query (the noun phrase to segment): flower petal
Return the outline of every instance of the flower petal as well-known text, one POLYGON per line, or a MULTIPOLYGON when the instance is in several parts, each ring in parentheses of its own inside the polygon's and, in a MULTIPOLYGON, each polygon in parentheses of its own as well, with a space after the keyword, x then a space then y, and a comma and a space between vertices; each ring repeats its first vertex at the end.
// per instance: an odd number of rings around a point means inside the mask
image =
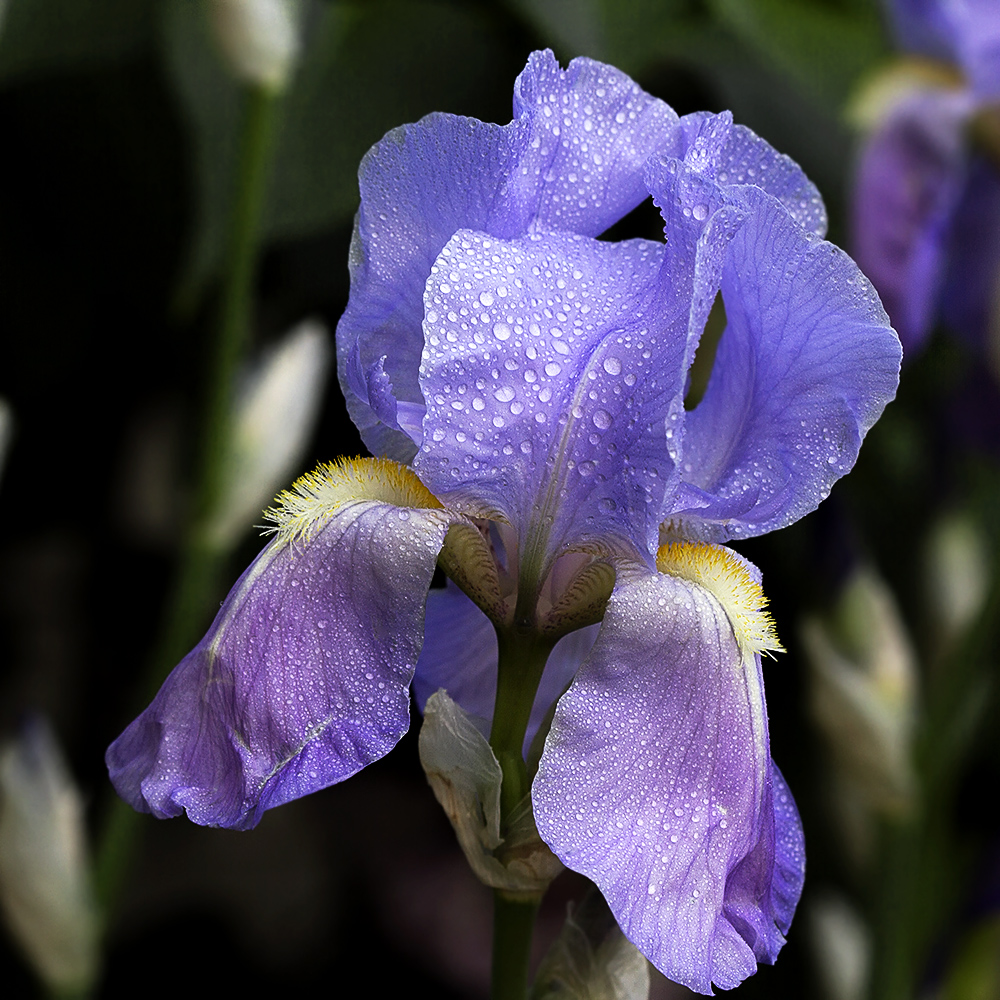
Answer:
POLYGON ((930 331, 935 315, 942 281, 949 220, 962 188, 965 166, 962 132, 970 107, 967 93, 943 91, 921 91, 898 104, 885 123, 869 137, 861 155, 856 178, 853 217, 855 254, 859 265, 874 283, 907 351, 919 348, 930 331))
POLYGON ((689 303, 682 290, 678 301, 664 267, 668 255, 663 245, 639 240, 612 244, 564 234, 537 235, 506 243, 463 230, 448 244, 435 264, 426 292, 426 346, 420 379, 427 402, 424 440, 414 466, 431 489, 465 511, 498 510, 522 534, 521 550, 526 551, 525 531, 545 530, 548 555, 580 540, 616 531, 645 547, 650 513, 658 510, 673 474, 673 463, 664 446, 664 421, 683 390, 689 303))
POLYGON ((515 85, 515 121, 504 127, 438 113, 392 131, 366 155, 359 170, 361 201, 351 248, 351 298, 338 327, 338 368, 351 415, 370 450, 405 462, 415 450, 403 422, 393 423, 380 391, 373 394, 369 379, 374 365, 385 357, 385 377, 397 401, 422 404, 416 373, 422 348, 422 294, 432 263, 455 232, 465 227, 510 240, 535 229, 554 229, 597 235, 646 198, 641 165, 655 151, 672 151, 677 143, 677 116, 665 103, 649 96, 620 71, 588 59, 577 59, 562 71, 551 52, 535 52, 515 85))
MULTIPOLYGON (((413 680, 414 694, 421 713, 429 698, 441 687, 470 716, 483 735, 488 737, 494 709, 498 663, 498 647, 495 629, 483 612, 457 587, 449 581, 445 589, 431 591, 428 597, 424 643, 413 680)), ((597 634, 598 626, 591 626, 568 634, 558 641, 549 656, 531 712, 524 745, 525 754, 552 706, 566 688, 588 654, 597 634)))
POLYGON ((409 727, 409 683, 421 648, 425 597, 451 517, 446 512, 365 500, 342 505, 304 539, 278 535, 237 582, 204 639, 172 672, 150 705, 108 749, 107 761, 115 788, 133 807, 164 818, 184 812, 196 823, 246 829, 256 824, 264 810, 345 779, 389 751, 409 727))
MULTIPOLYGON (((531 206, 533 231, 563 231, 596 237, 648 197, 643 181, 643 166, 651 154, 679 155, 678 116, 666 103, 646 93, 619 69, 587 58, 575 58, 564 72, 550 50, 533 53, 515 85, 514 106, 516 118, 530 121, 532 137, 513 182, 523 204, 531 206)), ((467 223, 464 228, 483 228, 467 223)))
POLYGON ((901 353, 899 343, 871 286, 846 253, 797 226, 778 203, 761 192, 744 191, 748 217, 727 248, 721 290, 729 324, 720 342, 706 394, 695 410, 688 414, 682 468, 684 483, 674 510, 685 536, 716 540, 760 534, 791 523, 816 507, 836 480, 853 466, 863 437, 896 391, 901 353))
POLYGON ((982 353, 987 351, 1000 288, 998 281, 1000 270, 1000 178, 995 165, 982 157, 975 157, 970 164, 961 199, 952 217, 947 259, 947 270, 941 298, 943 318, 950 328, 982 353))
POLYGON ((802 881, 801 835, 785 784, 772 776, 759 656, 743 662, 729 621, 719 602, 703 587, 669 575, 622 571, 595 646, 558 706, 533 787, 534 811, 541 836, 567 866, 588 876, 599 886, 627 936, 666 976, 699 992, 711 994, 711 984, 730 989, 755 971, 757 961, 772 961, 781 945, 802 881))
POLYGON ((780 153, 750 129, 732 122, 732 112, 721 113, 697 112, 683 117, 680 122, 685 144, 682 156, 688 166, 726 188, 733 190, 746 185, 758 187, 779 200, 789 213, 800 225, 821 237, 826 234, 827 224, 826 210, 820 192, 791 157, 780 153))

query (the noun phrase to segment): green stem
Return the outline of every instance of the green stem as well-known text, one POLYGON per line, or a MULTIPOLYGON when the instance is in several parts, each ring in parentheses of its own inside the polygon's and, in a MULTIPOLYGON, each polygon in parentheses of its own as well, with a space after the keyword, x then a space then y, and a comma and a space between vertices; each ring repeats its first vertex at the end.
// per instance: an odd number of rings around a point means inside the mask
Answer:
POLYGON ((493 962, 491 988, 491 1000, 525 1000, 527 994, 530 956, 534 924, 540 900, 526 901, 512 900, 499 891, 494 891, 494 904, 493 962))
MULTIPOLYGON (((498 682, 490 742, 503 774, 501 789, 501 831, 513 809, 530 792, 530 780, 522 750, 531 710, 544 667, 553 644, 551 640, 540 636, 534 626, 526 624, 498 630, 498 682)), ((494 894, 494 921, 492 987, 492 1000, 526 1000, 529 965, 534 922, 541 897, 525 900, 511 898, 498 889, 494 894)))
MULTIPOLYGON (((209 531, 224 495, 226 462, 231 432, 235 376, 244 353, 248 337, 260 225, 268 178, 277 95, 265 87, 251 87, 246 90, 243 130, 238 161, 215 338, 205 375, 205 392, 202 408, 202 437, 196 475, 195 507, 191 524, 183 542, 173 584, 151 662, 136 690, 142 705, 152 698, 166 673, 197 640, 218 594, 228 552, 214 544, 209 531)), ((95 889, 104 916, 110 911, 134 852, 140 816, 115 796, 104 818, 95 859, 95 889)))

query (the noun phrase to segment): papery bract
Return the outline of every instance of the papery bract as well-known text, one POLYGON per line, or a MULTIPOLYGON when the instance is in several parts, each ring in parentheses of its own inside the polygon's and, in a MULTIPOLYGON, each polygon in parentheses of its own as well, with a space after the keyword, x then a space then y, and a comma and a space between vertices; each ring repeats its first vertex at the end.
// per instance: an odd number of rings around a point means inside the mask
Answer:
POLYGON ((512 743, 532 767, 547 730, 531 798, 539 833, 559 858, 597 882, 627 936, 668 976, 703 992, 734 986, 780 949, 803 883, 804 858, 798 813, 770 755, 759 656, 778 647, 755 568, 719 543, 780 528, 813 509, 853 464, 864 436, 896 389, 901 349, 874 291, 851 260, 826 241, 823 202, 800 169, 726 114, 679 117, 613 68, 582 58, 561 71, 551 53, 534 53, 515 85, 515 121, 504 127, 439 114, 393 131, 370 151, 360 167, 361 200, 351 252, 351 300, 337 330, 340 377, 350 411, 368 447, 413 468, 360 459, 305 478, 274 512, 279 534, 237 585, 206 638, 107 754, 117 788, 135 807, 220 825, 253 826, 264 809, 342 779, 387 751, 407 727, 405 689, 411 677, 420 706, 440 687, 485 730, 498 698, 498 663, 511 644, 552 655, 524 693, 531 697, 512 743), (729 321, 704 399, 691 413, 684 406, 687 374, 712 305, 720 291, 729 321), (651 194, 663 217, 665 240, 600 241, 598 235, 651 194), (438 558, 456 584, 425 599, 438 558))

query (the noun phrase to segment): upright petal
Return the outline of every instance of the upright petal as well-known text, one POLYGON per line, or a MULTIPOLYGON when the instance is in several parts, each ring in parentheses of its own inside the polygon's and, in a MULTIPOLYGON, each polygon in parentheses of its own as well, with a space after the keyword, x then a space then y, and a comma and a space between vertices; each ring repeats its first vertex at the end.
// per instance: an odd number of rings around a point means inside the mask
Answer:
POLYGON ((857 260, 878 291, 907 351, 919 349, 934 323, 943 278, 951 214, 960 196, 965 174, 963 127, 972 105, 967 93, 936 90, 918 92, 900 104, 869 138, 862 151, 855 181, 853 214, 854 248, 857 260))
POLYGON ((567 866, 588 876, 598 885, 627 936, 666 976, 702 993, 733 987, 755 971, 758 961, 772 962, 782 944, 802 883, 803 859, 798 821, 785 787, 772 773, 759 655, 743 656, 724 606, 707 588, 678 576, 622 571, 593 650, 557 707, 533 789, 534 814, 541 836, 567 866))
POLYGON ((646 94, 619 70, 587 59, 576 59, 563 71, 550 51, 533 53, 515 86, 515 120, 504 127, 439 113, 393 131, 367 153, 359 172, 361 199, 351 251, 351 299, 338 327, 338 366, 350 413, 371 450, 409 461, 415 449, 403 421, 394 422, 384 394, 386 384, 399 402, 422 404, 416 373, 424 340, 421 327, 423 289, 434 260, 457 229, 472 229, 508 240, 539 228, 597 235, 645 199, 642 166, 653 151, 673 150, 677 143, 677 116, 666 104, 646 94), (385 363, 385 376, 376 378, 379 363, 385 363))
POLYGON ((535 235, 507 243, 463 230, 446 246, 434 267, 426 292, 426 346, 420 379, 427 403, 424 440, 414 467, 431 489, 466 511, 499 510, 521 534, 522 559, 532 543, 525 536, 532 531, 547 557, 580 540, 615 531, 646 547, 649 512, 659 510, 674 467, 663 445, 666 416, 683 390, 690 289, 675 292, 663 245, 639 240, 615 244, 562 234, 535 235), (635 458, 645 437, 655 440, 640 464, 635 458))
POLYGON ((707 391, 699 405, 688 415, 682 466, 683 485, 673 510, 683 536, 718 540, 759 534, 790 524, 816 507, 837 479, 853 467, 862 439, 896 391, 900 360, 900 344, 872 287, 844 252, 799 227, 776 201, 760 192, 744 191, 747 219, 727 247, 721 287, 728 323, 719 345, 707 391))
POLYGON ((757 187, 779 200, 792 217, 802 226, 821 237, 825 236, 827 227, 826 211, 820 192, 791 157, 780 153, 746 126, 733 124, 731 113, 714 114, 707 112, 697 112, 683 117, 680 121, 684 141, 682 157, 689 167, 717 183, 720 187, 734 191, 743 186, 757 187))
POLYGON ((186 813, 196 823, 245 829, 254 826, 266 809, 343 780, 389 751, 409 727, 409 683, 421 648, 425 597, 449 523, 453 520, 409 471, 375 460, 346 462, 300 481, 298 492, 285 498, 286 519, 277 536, 237 582, 204 639, 172 672, 151 704, 108 749, 107 761, 115 789, 135 808, 163 818, 186 813))

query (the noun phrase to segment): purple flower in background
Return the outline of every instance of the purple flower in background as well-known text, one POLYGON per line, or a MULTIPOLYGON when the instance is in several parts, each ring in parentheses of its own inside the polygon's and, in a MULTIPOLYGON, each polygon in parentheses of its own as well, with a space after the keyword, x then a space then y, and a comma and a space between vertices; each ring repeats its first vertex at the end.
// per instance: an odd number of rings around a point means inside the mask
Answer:
POLYGON ((1000 5, 994 0, 892 0, 890 8, 900 45, 913 54, 953 64, 961 73, 928 64, 916 67, 916 78, 891 104, 863 147, 857 170, 853 206, 855 251, 859 263, 877 288, 907 352, 921 347, 939 314, 954 331, 976 346, 985 347, 992 316, 1000 299, 1000 178, 995 147, 988 157, 970 141, 970 133, 994 134, 992 145, 996 147, 996 107, 1000 97, 1000 5))
POLYGON ((339 373, 350 411, 370 450, 389 458, 325 465, 278 499, 275 537, 235 586, 205 638, 172 673, 151 705, 108 750, 108 763, 117 791, 139 810, 235 828, 253 827, 264 810, 344 779, 391 749, 408 727, 411 680, 420 706, 441 686, 470 714, 488 720, 493 713, 499 644, 517 635, 553 649, 538 687, 526 744, 558 698, 531 793, 540 836, 564 863, 597 882, 628 937, 668 976, 703 993, 734 986, 778 953, 798 899, 804 871, 802 832, 791 794, 771 761, 760 662, 777 643, 755 568, 721 543, 786 526, 814 508, 855 461, 862 438, 896 390, 901 349, 875 293, 849 257, 822 239, 826 215, 816 190, 796 165, 725 114, 678 115, 613 68, 581 58, 562 71, 549 52, 533 54, 515 86, 514 121, 503 127, 439 113, 389 133, 361 163, 361 200, 351 252, 351 298, 338 329, 339 373), (728 319, 705 396, 693 411, 684 406, 687 373, 712 303, 720 290, 728 319), (663 216, 665 241, 603 242, 596 237, 651 195, 663 216), (438 558, 454 583, 427 594, 438 558))

